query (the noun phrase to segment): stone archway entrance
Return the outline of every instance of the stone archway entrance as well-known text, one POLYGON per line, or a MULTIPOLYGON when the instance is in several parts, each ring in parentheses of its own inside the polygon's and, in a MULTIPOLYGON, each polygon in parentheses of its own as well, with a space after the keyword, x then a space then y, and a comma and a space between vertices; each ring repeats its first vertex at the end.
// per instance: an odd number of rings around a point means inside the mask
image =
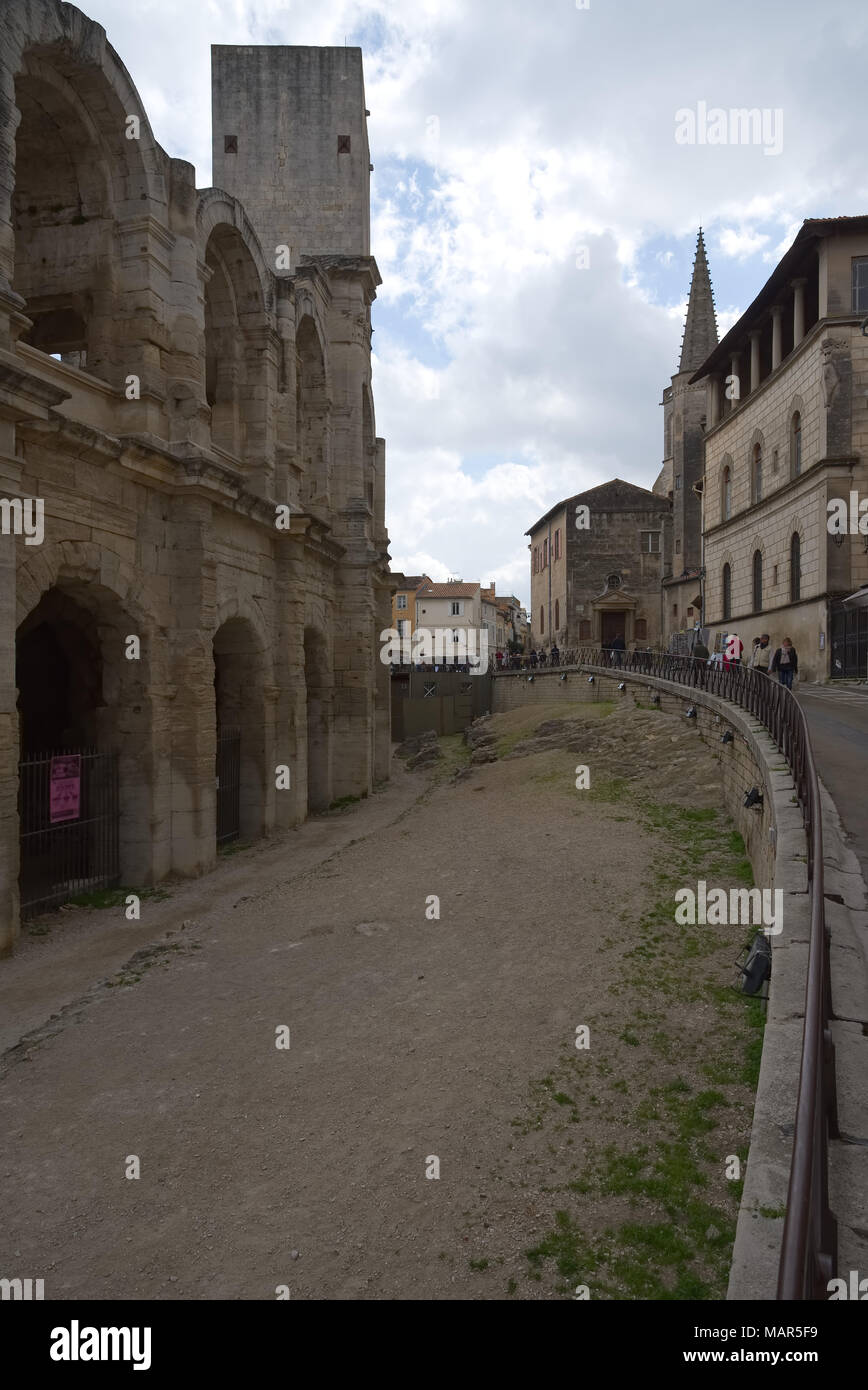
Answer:
POLYGON ((62 582, 49 589, 19 627, 16 639, 16 676, 19 729, 19 778, 18 795, 21 917, 25 919, 77 896, 121 884, 140 885, 149 879, 151 862, 150 841, 151 770, 148 761, 151 709, 148 694, 148 653, 140 650, 137 658, 128 660, 128 640, 136 629, 113 594, 100 586, 82 580, 62 582))
POLYGON ((315 813, 328 809, 332 799, 332 724, 331 713, 332 683, 326 638, 318 628, 305 628, 304 640, 305 672, 307 699, 307 796, 308 812, 315 813))
POLYGON ((218 629, 213 641, 216 736, 216 836, 218 847, 239 839, 256 839, 265 831, 265 765, 264 656, 262 646, 252 625, 247 619, 236 617, 228 620, 218 629))

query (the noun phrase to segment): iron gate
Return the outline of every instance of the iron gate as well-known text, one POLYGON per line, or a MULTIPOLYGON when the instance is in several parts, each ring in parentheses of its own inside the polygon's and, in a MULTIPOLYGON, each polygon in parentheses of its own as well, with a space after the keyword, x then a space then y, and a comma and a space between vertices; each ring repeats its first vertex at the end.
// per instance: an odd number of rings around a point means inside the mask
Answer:
POLYGON ((854 678, 865 679, 868 674, 868 608, 845 609, 836 605, 830 610, 830 639, 831 647, 830 674, 832 678, 854 678))
POLYGON ((87 750, 60 750, 41 754, 20 763, 18 801, 20 836, 20 904, 22 921, 62 904, 77 894, 117 886, 119 879, 118 806, 118 754, 87 750), (52 762, 61 758, 78 758, 78 795, 66 819, 53 821, 52 762))
POLYGON ((240 755, 241 733, 239 728, 218 728, 216 758, 216 839, 218 847, 237 840, 240 833, 240 755))

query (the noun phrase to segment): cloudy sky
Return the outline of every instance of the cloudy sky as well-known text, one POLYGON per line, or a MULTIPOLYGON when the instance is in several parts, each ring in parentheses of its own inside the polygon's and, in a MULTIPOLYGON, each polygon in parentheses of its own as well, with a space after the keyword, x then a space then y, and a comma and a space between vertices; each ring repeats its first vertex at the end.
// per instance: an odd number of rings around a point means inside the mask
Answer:
POLYGON ((526 528, 556 501, 616 475, 649 488, 661 467, 661 393, 677 363, 697 228, 704 226, 721 333, 745 310, 806 217, 868 212, 863 146, 868 9, 852 0, 734 0, 715 6, 691 0, 322 0, 94 0, 80 7, 102 23, 139 89, 156 136, 169 153, 194 162, 200 187, 210 185, 210 43, 360 44, 364 51, 372 162, 372 247, 384 281, 374 308, 376 430, 387 440, 387 507, 393 569, 497 583, 498 591, 530 596, 526 528), (700 102, 708 109, 757 108, 768 113, 765 138, 754 144, 700 142, 700 102), (696 143, 683 141, 687 128, 684 111, 697 113, 696 143))

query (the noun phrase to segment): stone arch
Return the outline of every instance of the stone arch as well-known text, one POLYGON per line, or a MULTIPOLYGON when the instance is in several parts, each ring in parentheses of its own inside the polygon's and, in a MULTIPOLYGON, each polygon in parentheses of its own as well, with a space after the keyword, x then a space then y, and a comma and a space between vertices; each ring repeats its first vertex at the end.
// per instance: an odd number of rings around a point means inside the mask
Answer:
POLYGON ((263 309, 269 316, 275 313, 275 275, 267 261, 259 239, 241 203, 221 189, 211 188, 199 194, 197 210, 197 232, 200 258, 204 260, 207 246, 212 234, 221 229, 230 229, 237 233, 253 264, 259 281, 263 309))
MULTIPOLYGON (((153 882, 155 869, 154 844, 161 838, 155 815, 154 725, 152 691, 166 664, 163 644, 138 598, 134 574, 119 561, 116 565, 95 546, 68 542, 45 548, 45 553, 21 567, 17 595, 16 676, 20 757, 31 764, 53 754, 89 749, 116 756, 118 784, 116 828, 120 882, 136 887, 153 882), (139 638, 138 656, 128 638, 139 638)), ((94 776, 107 777, 107 768, 94 764, 94 776)), ((82 826, 81 835, 97 834, 82 826)), ((22 855, 22 875, 29 871, 22 855)), ((78 850, 89 853, 83 841, 78 850)))
POLYGON ((306 312, 297 323, 296 334, 296 466, 300 473, 302 504, 329 507, 331 499, 332 473, 331 402, 325 346, 315 318, 306 312))
POLYGON ((787 441, 788 471, 791 479, 800 475, 804 466, 803 456, 804 444, 804 403, 800 394, 795 393, 791 400, 787 417, 787 441))
POLYGON ((304 634, 304 650, 307 722, 307 808, 309 813, 316 813, 327 809, 331 803, 333 782, 332 713, 334 686, 333 664, 331 647, 327 634, 330 629, 324 620, 306 623, 304 634))
POLYGON ((0 267, 25 303, 25 313, 32 322, 21 337, 41 350, 56 354, 115 385, 121 384, 123 365, 112 350, 115 320, 119 317, 121 271, 117 245, 117 227, 126 218, 155 212, 165 220, 165 191, 158 152, 142 104, 125 68, 105 40, 105 32, 72 6, 34 5, 34 30, 12 42, 4 94, 13 110, 9 143, 0 153, 14 171, 11 195, 0 194, 0 267), (127 139, 127 117, 139 121, 138 139, 127 139))
POLYGON ((265 447, 268 402, 261 393, 262 363, 270 327, 259 269, 248 245, 238 228, 222 221, 210 231, 204 250, 205 269, 204 320, 205 394, 211 413, 211 443, 245 464, 262 457, 265 447))
POLYGON ((719 492, 720 520, 724 521, 730 518, 732 514, 733 462, 731 454, 726 453, 721 460, 719 471, 719 492))
POLYGON ((269 724, 265 691, 269 683, 269 659, 263 624, 252 617, 250 611, 236 601, 230 600, 221 607, 211 639, 214 668, 213 693, 213 716, 217 749, 217 804, 215 810, 215 833, 216 837, 254 839, 264 834, 268 821, 269 785, 267 763, 269 724))

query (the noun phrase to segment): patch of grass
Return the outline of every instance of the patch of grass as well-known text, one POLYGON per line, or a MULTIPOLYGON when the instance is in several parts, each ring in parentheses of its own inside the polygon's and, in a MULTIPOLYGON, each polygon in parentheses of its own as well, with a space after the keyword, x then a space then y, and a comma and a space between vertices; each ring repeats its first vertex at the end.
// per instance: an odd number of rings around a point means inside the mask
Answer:
POLYGON ((361 798, 354 795, 348 795, 337 799, 330 803, 328 811, 341 810, 352 805, 360 803, 361 798))
POLYGON ((486 1257, 478 1260, 470 1259, 469 1264, 470 1269, 476 1271, 483 1271, 489 1267, 489 1261, 486 1257))
POLYGON ((98 910, 125 906, 127 897, 134 894, 141 900, 161 901, 170 898, 170 893, 160 888, 113 888, 94 891, 77 895, 68 900, 70 905, 93 908, 98 910))

